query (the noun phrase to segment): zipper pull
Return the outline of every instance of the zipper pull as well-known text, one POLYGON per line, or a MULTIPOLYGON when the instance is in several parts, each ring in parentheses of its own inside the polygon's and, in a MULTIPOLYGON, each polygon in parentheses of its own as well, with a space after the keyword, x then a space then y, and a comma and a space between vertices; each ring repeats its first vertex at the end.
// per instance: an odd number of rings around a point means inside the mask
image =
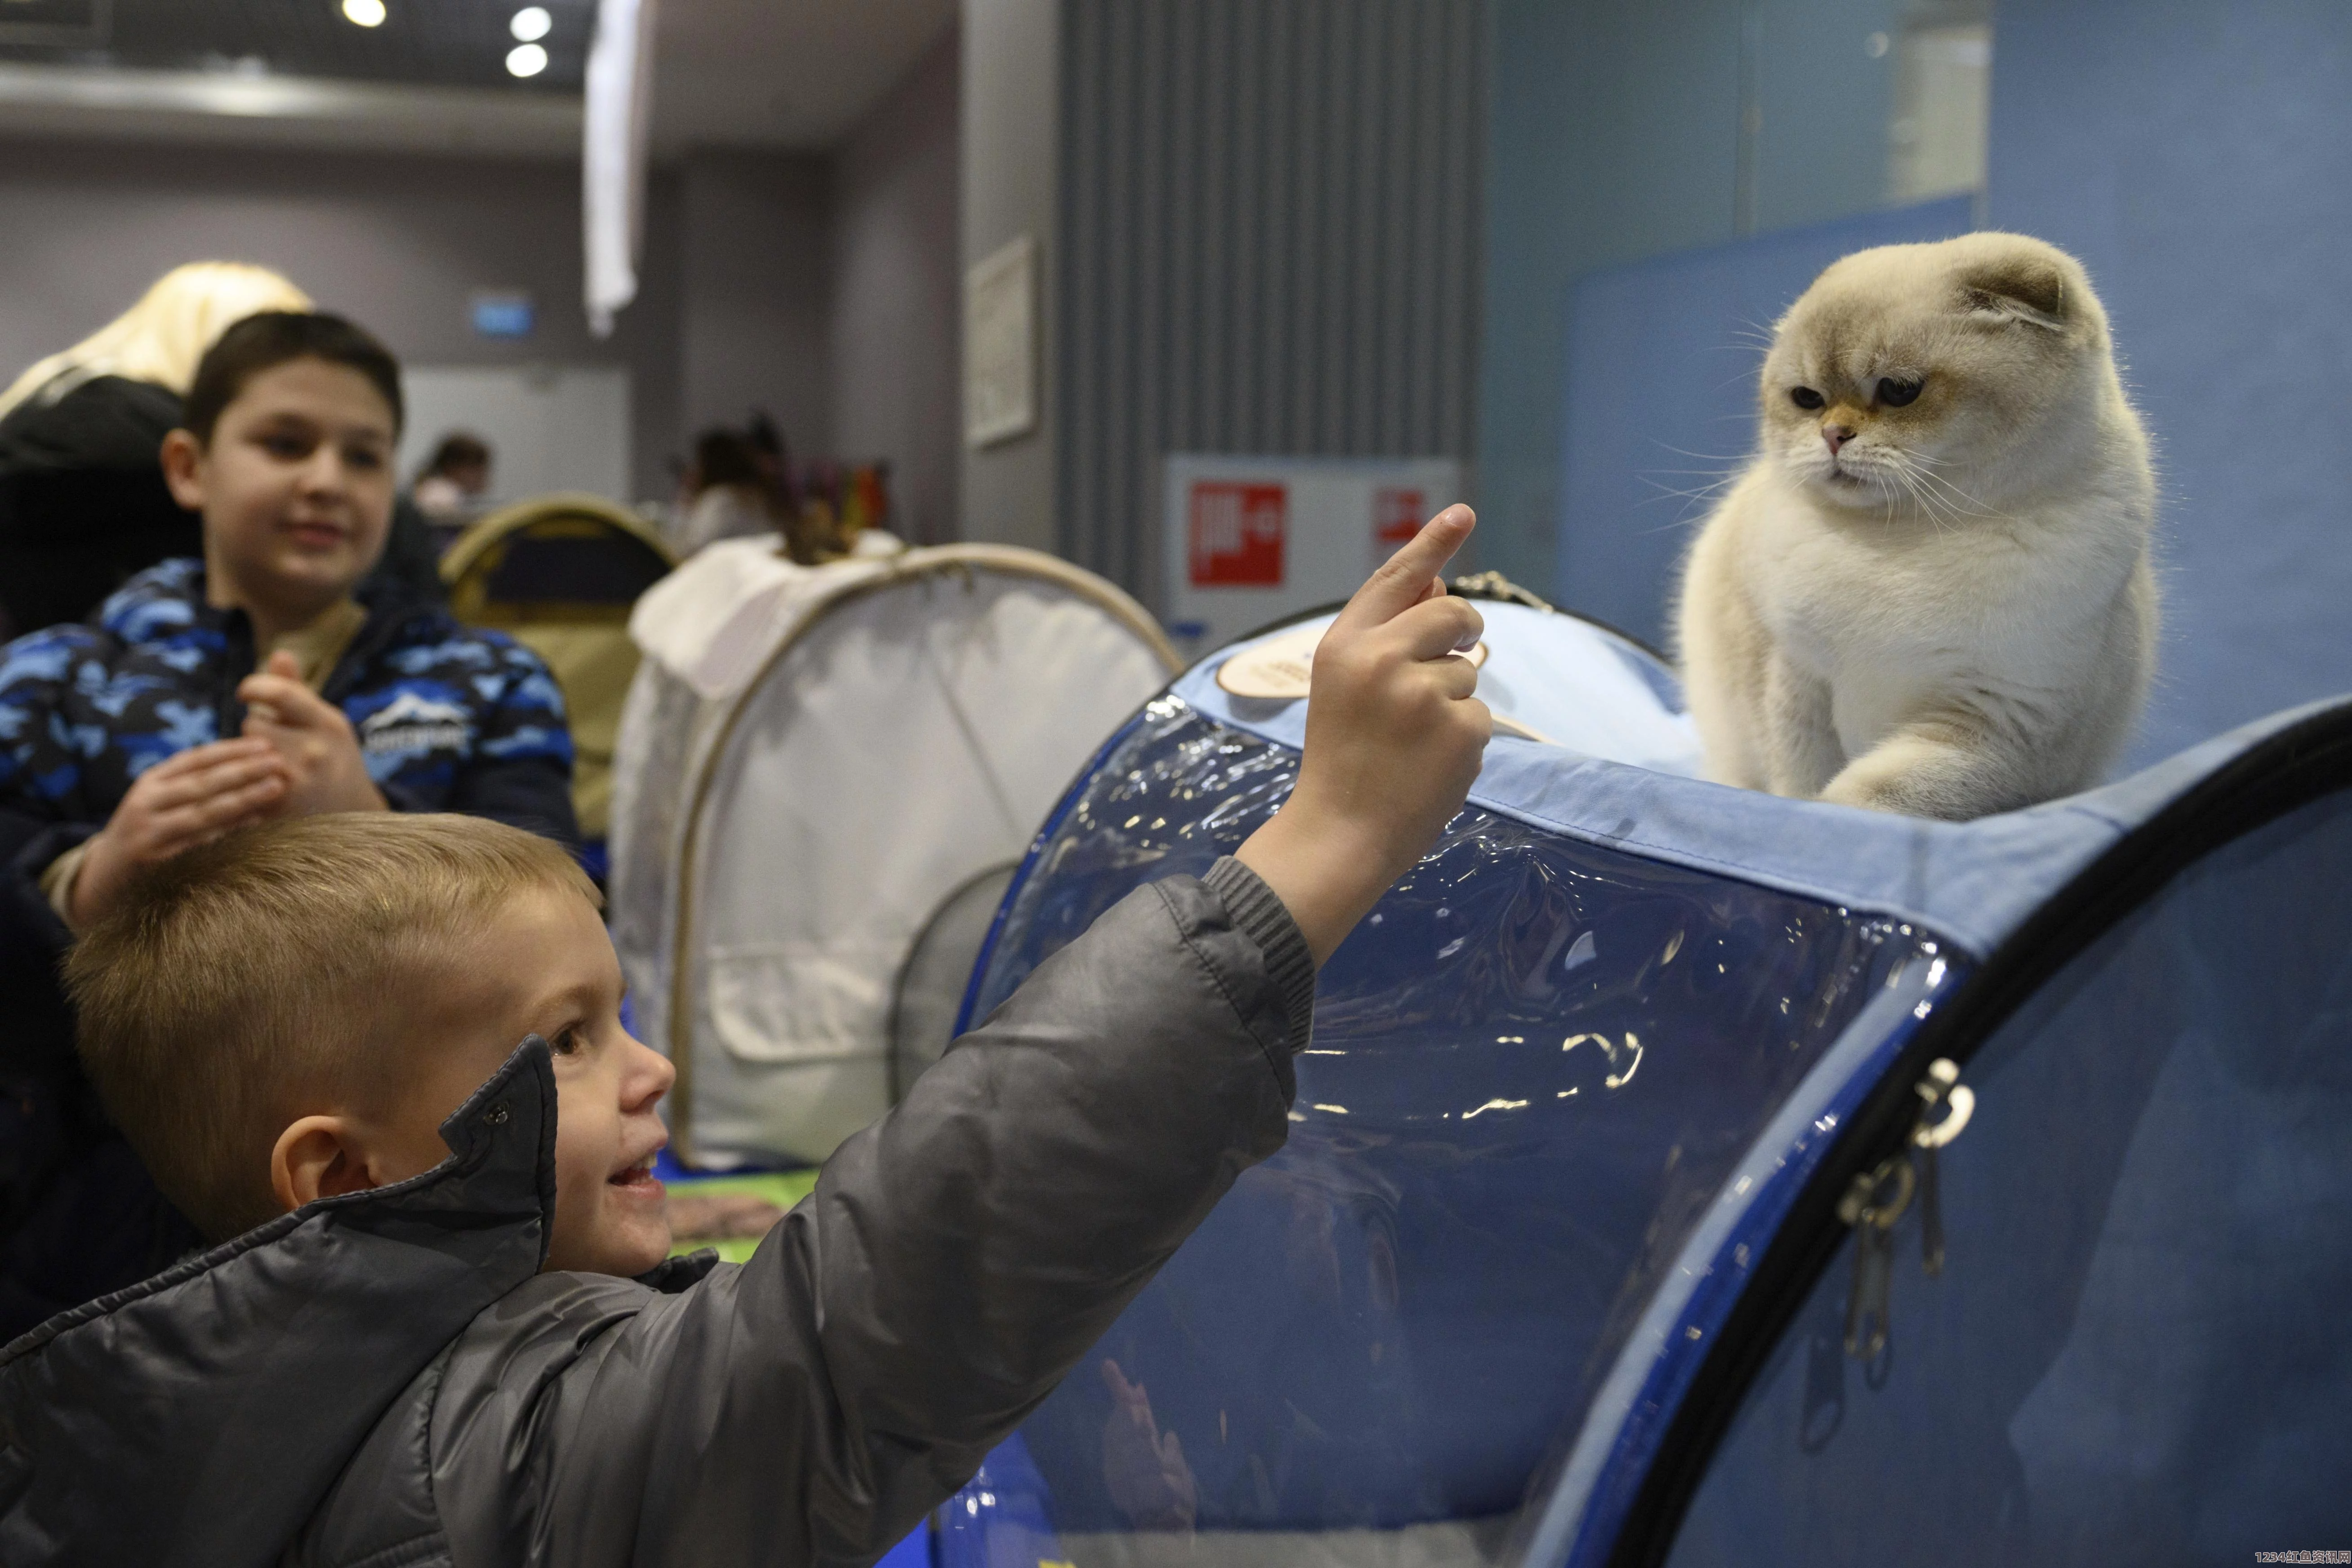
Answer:
POLYGON ((1971 1089, 1958 1083, 1959 1068, 1948 1059, 1937 1059, 1915 1088, 1924 1105, 1910 1138, 1917 1165, 1922 1222, 1924 1271, 1931 1278, 1941 1275, 1947 1253, 1941 1217, 1937 1151, 1958 1136, 1973 1114, 1974 1098, 1971 1089))
POLYGON ((1899 1152, 1870 1171, 1858 1174, 1837 1207, 1838 1217, 1856 1232, 1854 1274, 1846 1313, 1843 1345, 1847 1354, 1867 1364, 1879 1361, 1888 1343, 1893 1229, 1912 1198, 1916 1179, 1909 1158, 1899 1152))
POLYGON ((1854 1273, 1846 1312, 1843 1349, 1883 1376, 1883 1358, 1890 1341, 1889 1306, 1894 1249, 1891 1233, 1916 1194, 1921 1207, 1925 1271, 1930 1278, 1941 1274, 1945 1260, 1945 1240, 1941 1217, 1937 1151, 1956 1139, 1968 1124, 1974 1109, 1973 1091, 1958 1083, 1959 1069, 1950 1060, 1938 1058, 1914 1088, 1923 1105, 1905 1148, 1855 1176, 1836 1207, 1838 1218, 1855 1231, 1854 1273))

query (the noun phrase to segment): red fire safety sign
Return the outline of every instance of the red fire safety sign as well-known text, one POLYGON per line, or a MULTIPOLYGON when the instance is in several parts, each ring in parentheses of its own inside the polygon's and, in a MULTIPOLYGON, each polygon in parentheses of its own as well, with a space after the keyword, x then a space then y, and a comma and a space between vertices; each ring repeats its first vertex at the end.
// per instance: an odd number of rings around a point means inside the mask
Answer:
POLYGON ((1424 492, 1417 488, 1382 487, 1374 493, 1374 545, 1376 559, 1383 559, 1397 548, 1413 538, 1424 519, 1424 492))
POLYGON ((1192 587, 1281 587, 1285 580, 1285 549, 1287 516, 1287 486, 1281 485, 1206 482, 1197 482, 1191 488, 1189 530, 1189 580, 1192 587))

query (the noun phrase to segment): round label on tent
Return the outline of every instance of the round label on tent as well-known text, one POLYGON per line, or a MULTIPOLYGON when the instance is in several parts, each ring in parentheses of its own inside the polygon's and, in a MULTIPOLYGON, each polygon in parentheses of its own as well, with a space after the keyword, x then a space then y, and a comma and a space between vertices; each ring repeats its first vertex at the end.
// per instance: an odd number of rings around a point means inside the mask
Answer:
MULTIPOLYGON (((1216 685, 1233 695, 1261 700, 1295 700, 1309 695, 1313 653, 1328 626, 1307 626, 1277 634, 1229 658, 1217 671, 1216 685)), ((1474 666, 1484 666, 1489 652, 1483 641, 1466 653, 1474 666)))

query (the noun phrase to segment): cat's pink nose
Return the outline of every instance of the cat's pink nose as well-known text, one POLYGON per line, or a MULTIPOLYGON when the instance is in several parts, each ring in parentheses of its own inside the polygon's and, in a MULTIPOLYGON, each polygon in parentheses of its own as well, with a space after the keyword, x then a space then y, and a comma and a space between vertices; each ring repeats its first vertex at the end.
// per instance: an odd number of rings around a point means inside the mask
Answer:
POLYGON ((1837 455, 1843 445, 1853 438, 1856 433, 1853 428, 1843 424, 1830 423, 1822 426, 1822 434, 1832 455, 1837 455))

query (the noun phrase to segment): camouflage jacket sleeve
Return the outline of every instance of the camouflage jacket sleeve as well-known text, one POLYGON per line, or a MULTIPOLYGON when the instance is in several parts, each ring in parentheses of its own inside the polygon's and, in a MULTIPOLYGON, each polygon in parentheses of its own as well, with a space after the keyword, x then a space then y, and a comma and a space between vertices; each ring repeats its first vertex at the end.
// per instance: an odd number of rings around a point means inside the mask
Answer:
POLYGON ((56 962, 70 938, 39 884, 41 873, 55 857, 92 832, 99 824, 84 821, 82 762, 90 747, 74 731, 62 700, 89 649, 90 632, 79 626, 61 626, 28 635, 0 649, 0 993, 12 998, 11 1040, 0 1056, 0 1071, 13 1071, 62 1060, 70 1053, 71 1027, 54 977, 56 962))
POLYGON ((0 809, 45 823, 79 817, 83 758, 105 744, 103 734, 76 735, 63 700, 90 649, 91 632, 68 624, 35 632, 0 648, 0 809))

